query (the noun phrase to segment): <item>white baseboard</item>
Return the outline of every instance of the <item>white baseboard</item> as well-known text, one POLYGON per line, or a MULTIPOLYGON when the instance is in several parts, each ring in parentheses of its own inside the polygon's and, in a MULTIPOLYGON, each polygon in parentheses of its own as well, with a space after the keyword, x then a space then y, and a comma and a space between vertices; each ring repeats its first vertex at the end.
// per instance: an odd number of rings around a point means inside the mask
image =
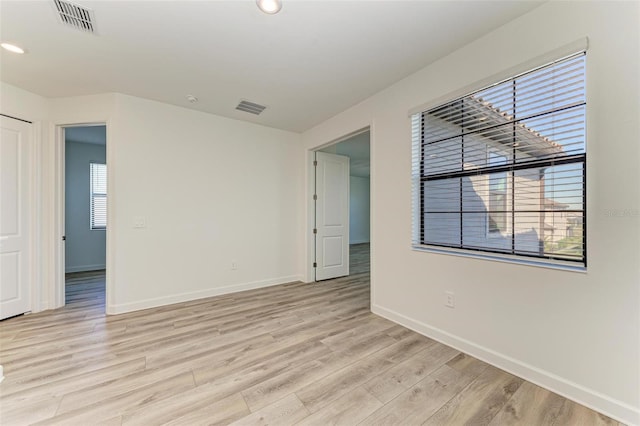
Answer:
POLYGON ((535 384, 626 424, 631 425, 640 425, 640 409, 583 386, 531 365, 525 363, 429 325, 409 318, 401 314, 378 305, 372 304, 372 313, 395 322, 410 329, 479 359, 535 384))
POLYGON ((106 268, 105 264, 96 264, 92 265, 69 266, 65 267, 65 273, 72 273, 79 272, 92 271, 103 270, 106 268))
POLYGON ((108 315, 112 315, 157 307, 226 294, 265 287, 287 283, 301 280, 301 277, 297 275, 289 276, 232 285, 212 288, 205 290, 171 295, 122 304, 112 305, 107 306, 106 311, 108 315))
POLYGON ((370 240, 350 240, 349 244, 351 245, 367 243, 370 243, 370 240))

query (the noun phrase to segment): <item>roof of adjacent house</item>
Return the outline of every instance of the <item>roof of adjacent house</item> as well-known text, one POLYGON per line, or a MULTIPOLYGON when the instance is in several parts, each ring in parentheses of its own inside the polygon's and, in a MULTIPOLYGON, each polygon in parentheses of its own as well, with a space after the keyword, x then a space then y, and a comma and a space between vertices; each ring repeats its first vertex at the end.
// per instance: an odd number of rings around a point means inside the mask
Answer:
MULTIPOLYGON (((481 97, 471 95, 438 108, 429 111, 428 114, 439 120, 443 120, 457 127, 464 126, 465 133, 474 134, 490 139, 505 146, 517 148, 518 152, 527 156, 538 158, 550 157, 564 152, 562 145, 558 144, 531 128, 520 122, 515 118, 481 97)), ((435 141, 442 137, 449 137, 458 136, 450 134, 450 130, 433 130, 426 135, 427 141, 435 141)))
POLYGON ((563 210, 567 209, 571 206, 570 205, 565 203, 562 203, 556 200, 548 198, 544 198, 544 209, 547 210, 563 210))
POLYGON ((466 118, 473 117, 471 123, 465 123, 465 128, 505 145, 515 146, 519 152, 536 157, 546 157, 563 152, 563 147, 559 144, 542 135, 538 132, 522 123, 515 121, 513 116, 499 109, 483 98, 471 95, 463 99, 466 118), (516 126, 504 126, 514 122, 516 126), (514 143, 514 129, 516 142, 514 143))

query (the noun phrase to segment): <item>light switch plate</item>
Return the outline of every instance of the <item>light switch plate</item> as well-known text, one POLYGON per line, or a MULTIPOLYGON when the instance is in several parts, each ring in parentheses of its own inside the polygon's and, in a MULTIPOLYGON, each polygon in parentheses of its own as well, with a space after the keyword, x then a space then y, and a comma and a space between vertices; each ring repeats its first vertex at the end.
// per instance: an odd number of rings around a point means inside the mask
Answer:
POLYGON ((138 229, 145 228, 146 228, 146 218, 141 216, 139 216, 134 218, 134 228, 138 229))

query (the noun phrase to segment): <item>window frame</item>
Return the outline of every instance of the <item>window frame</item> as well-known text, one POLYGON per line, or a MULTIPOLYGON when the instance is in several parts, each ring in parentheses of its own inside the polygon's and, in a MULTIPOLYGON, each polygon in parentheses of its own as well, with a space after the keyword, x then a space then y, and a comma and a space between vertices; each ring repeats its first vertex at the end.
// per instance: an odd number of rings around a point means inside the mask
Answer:
MULTIPOLYGON (((425 236, 425 222, 426 218, 425 195, 426 190, 424 184, 430 179, 425 179, 425 165, 428 161, 425 154, 425 116, 428 112, 450 105, 469 96, 505 82, 513 81, 515 86, 516 79, 543 69, 556 63, 580 56, 587 58, 585 49, 550 62, 527 71, 522 72, 459 97, 453 97, 448 101, 440 102, 431 108, 412 113, 413 155, 416 156, 416 127, 415 118, 419 117, 419 169, 417 171, 414 157, 412 174, 414 181, 414 203, 413 211, 414 217, 414 235, 412 247, 416 250, 475 257, 557 268, 584 271, 587 266, 587 182, 586 133, 584 137, 584 147, 582 153, 569 155, 559 158, 551 157, 550 159, 518 163, 514 160, 507 165, 492 169, 488 166, 493 149, 487 145, 486 158, 486 166, 482 172, 487 179, 488 204, 491 200, 490 179, 493 173, 506 173, 505 194, 511 192, 503 201, 506 206, 509 202, 507 197, 511 196, 511 206, 505 209, 505 225, 508 221, 507 215, 511 214, 514 221, 519 210, 515 207, 516 201, 515 192, 516 172, 523 170, 540 170, 565 164, 580 164, 582 168, 582 205, 579 211, 582 215, 582 257, 574 259, 554 253, 547 253, 544 247, 544 235, 539 236, 540 251, 535 254, 528 254, 515 249, 515 242, 509 250, 494 250, 489 247, 471 247, 464 244, 464 210, 462 206, 464 199, 462 177, 471 176, 473 172, 464 170, 464 154, 462 156, 463 165, 460 171, 447 174, 453 178, 460 178, 460 236, 460 244, 443 244, 428 240, 425 236), (415 182, 418 173, 418 183, 415 182)), ((490 216, 491 210, 486 209, 485 234, 487 239, 495 238, 503 234, 500 229, 491 229, 490 216)), ((584 59, 583 89, 585 94, 585 99, 582 104, 585 130, 587 113, 586 108, 586 59, 584 59)), ((546 203, 541 201, 538 212, 543 223, 546 203)), ((512 221, 511 235, 514 242, 516 232, 512 221)), ((461 142, 461 148, 464 152, 464 136, 461 142)), ((495 154, 502 156, 496 149, 495 154)), ((513 123, 518 123, 520 119, 516 119, 513 123)), ((516 94, 514 89, 514 103, 516 94)))

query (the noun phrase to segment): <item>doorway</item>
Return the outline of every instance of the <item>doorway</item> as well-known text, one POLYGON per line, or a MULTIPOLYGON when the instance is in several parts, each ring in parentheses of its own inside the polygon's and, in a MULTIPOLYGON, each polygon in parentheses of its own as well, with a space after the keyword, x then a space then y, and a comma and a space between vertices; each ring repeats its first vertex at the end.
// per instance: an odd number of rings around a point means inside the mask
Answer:
POLYGON ((107 222, 106 124, 63 126, 64 148, 64 243, 65 303, 81 300, 85 303, 93 304, 104 313, 105 309, 106 232, 107 222))
MULTIPOLYGON (((369 273, 370 267, 370 135, 370 129, 365 129, 318 150, 314 153, 316 157, 320 153, 332 156, 348 158, 347 199, 348 197, 347 228, 345 235, 347 241, 346 246, 348 267, 345 274, 343 269, 336 268, 336 273, 328 272, 323 270, 325 253, 320 251, 327 250, 326 245, 319 243, 318 238, 323 238, 322 229, 327 215, 334 216, 334 222, 339 223, 338 203, 326 204, 319 197, 322 190, 319 186, 318 166, 316 166, 314 185, 317 196, 314 205, 314 229, 315 247, 314 256, 316 265, 314 272, 315 281, 349 275, 369 273)), ((333 258, 335 264, 339 258, 337 244, 335 245, 333 258)), ((327 180, 321 171, 321 178, 327 180)))

